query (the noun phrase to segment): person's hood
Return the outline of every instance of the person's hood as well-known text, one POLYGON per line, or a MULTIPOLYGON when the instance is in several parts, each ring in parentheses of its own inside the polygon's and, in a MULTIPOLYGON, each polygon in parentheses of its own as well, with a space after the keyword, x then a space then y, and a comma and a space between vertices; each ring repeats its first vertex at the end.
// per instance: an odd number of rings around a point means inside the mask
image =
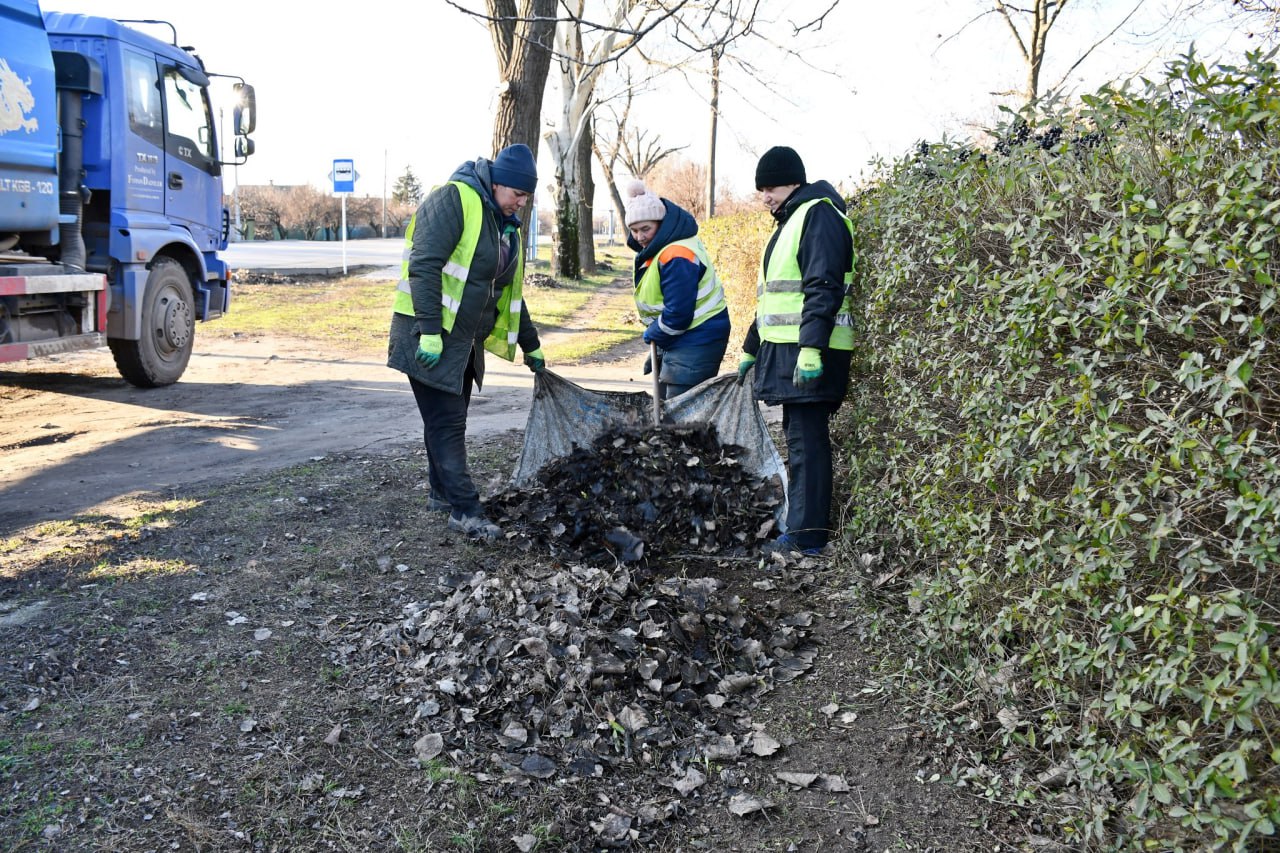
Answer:
POLYGON ((450 177, 450 181, 459 181, 468 185, 477 191, 486 205, 492 210, 507 224, 513 224, 518 228, 521 222, 518 216, 504 216, 493 195, 490 169, 491 163, 488 159, 478 157, 473 161, 469 161, 458 167, 450 177))
POLYGON ((780 222, 785 222, 797 208, 810 201, 827 198, 831 200, 839 212, 845 213, 847 209, 846 201, 831 184, 825 180, 818 181, 802 185, 794 191, 772 216, 780 222))
POLYGON ((666 213, 654 237, 648 246, 643 248, 628 232, 628 246, 637 253, 637 262, 642 262, 654 256, 663 248, 674 241, 696 236, 698 232, 698 224, 689 212, 667 199, 662 198, 666 213))

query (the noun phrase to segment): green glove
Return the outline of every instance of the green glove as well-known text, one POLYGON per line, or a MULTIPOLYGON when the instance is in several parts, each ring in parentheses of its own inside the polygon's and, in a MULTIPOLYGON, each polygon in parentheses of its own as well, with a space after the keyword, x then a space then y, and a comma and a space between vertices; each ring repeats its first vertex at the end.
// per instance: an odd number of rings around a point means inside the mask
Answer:
POLYGON ((541 347, 532 351, 524 354, 524 362, 535 375, 545 370, 546 363, 541 347))
POLYGON ((745 378, 747 372, 754 364, 756 360, 756 356, 744 353, 741 359, 737 369, 739 381, 745 378))
POLYGON ((442 335, 420 335, 418 346, 415 358, 424 368, 431 369, 439 362, 443 348, 442 335))
POLYGON ((802 387, 819 378, 823 372, 823 368, 820 350, 812 347, 802 347, 793 372, 793 384, 798 387, 802 387))

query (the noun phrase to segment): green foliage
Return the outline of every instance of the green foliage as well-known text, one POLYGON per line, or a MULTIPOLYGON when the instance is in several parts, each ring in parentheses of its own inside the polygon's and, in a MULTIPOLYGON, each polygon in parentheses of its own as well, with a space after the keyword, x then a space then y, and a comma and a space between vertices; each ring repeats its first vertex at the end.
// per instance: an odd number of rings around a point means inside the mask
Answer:
POLYGON ((1038 801, 1070 842, 1099 847, 1177 849, 1251 846, 1280 822, 1276 576, 1280 566, 1280 359, 1277 355, 1277 227, 1280 223, 1280 76, 1271 57, 1251 55, 1241 67, 1208 68, 1189 55, 1170 65, 1164 80, 1097 92, 1071 113, 1014 117, 999 136, 1025 139, 984 155, 945 141, 883 168, 880 182, 857 199, 854 211, 866 315, 866 368, 852 388, 854 429, 843 439, 849 471, 848 533, 860 546, 912 567, 906 603, 935 690, 966 700, 962 723, 986 739, 959 773, 997 795, 1038 801), (1038 772, 1052 769, 1065 788, 1034 781, 1038 772))
POLYGON ((395 203, 415 207, 419 204, 424 196, 423 186, 410 167, 406 166, 405 172, 397 179, 393 187, 392 198, 395 203))

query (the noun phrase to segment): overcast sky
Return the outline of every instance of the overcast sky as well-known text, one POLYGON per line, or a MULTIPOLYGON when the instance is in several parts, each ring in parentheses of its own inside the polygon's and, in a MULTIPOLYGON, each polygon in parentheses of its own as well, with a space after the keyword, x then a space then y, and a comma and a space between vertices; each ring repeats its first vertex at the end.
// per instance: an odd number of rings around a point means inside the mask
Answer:
MULTIPOLYGON (((426 186, 445 180, 457 164, 489 152, 497 74, 490 38, 483 25, 441 0, 375 0, 332 6, 299 0, 221 0, 215 5, 182 0, 40 0, 45 11, 81 12, 119 18, 160 18, 175 24, 180 44, 195 46, 210 71, 240 75, 256 87, 259 116, 255 157, 229 175, 229 184, 310 184, 327 189, 333 159, 353 158, 358 175, 357 194, 379 197, 409 165, 426 186)), ((738 192, 750 192, 755 159, 772 144, 791 144, 804 158, 811 178, 824 177, 836 183, 856 181, 874 158, 896 159, 917 140, 967 134, 967 128, 991 124, 1000 92, 1020 88, 1025 72, 1009 32, 992 15, 970 24, 983 6, 982 0, 841 0, 819 35, 799 41, 811 66, 780 60, 758 47, 751 58, 770 69, 772 89, 731 70, 721 101, 719 176, 738 192)), ((1247 41, 1222 26, 1194 25, 1174 34, 1155 25, 1171 16, 1170 0, 1146 0, 1127 28, 1077 70, 1067 83, 1080 91, 1144 69, 1152 73, 1193 38, 1205 55, 1235 57, 1247 41)), ((644 125, 670 146, 686 145, 689 158, 705 162, 709 125, 705 103, 683 78, 673 76, 642 97, 638 109, 644 125)), ((1045 82, 1056 82, 1082 49, 1121 22, 1138 0, 1077 0, 1052 33, 1045 82)), ((825 8, 830 0, 765 3, 770 16, 805 4, 825 8)), ((553 170, 545 144, 538 157, 544 187, 553 170)), ((559 93, 549 88, 543 114, 553 116, 559 93)), ((483 8, 482 0, 465 0, 471 8, 483 8)))

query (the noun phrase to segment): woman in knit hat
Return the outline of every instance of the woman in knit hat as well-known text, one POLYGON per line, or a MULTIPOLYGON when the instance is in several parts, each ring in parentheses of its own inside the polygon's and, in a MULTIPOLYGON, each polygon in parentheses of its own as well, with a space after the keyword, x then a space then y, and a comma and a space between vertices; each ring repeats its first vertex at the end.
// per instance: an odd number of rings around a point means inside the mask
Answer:
POLYGON ((465 439, 467 413, 473 386, 479 389, 484 379, 486 350, 513 361, 517 346, 524 352, 524 362, 535 374, 546 367, 538 336, 523 300, 523 241, 518 213, 537 186, 536 162, 530 147, 518 143, 503 148, 493 160, 478 158, 460 165, 447 182, 434 189, 421 203, 406 232, 406 248, 390 332, 388 366, 406 374, 423 420, 430 490, 426 509, 450 513, 446 527, 472 537, 496 539, 502 530, 488 519, 467 466, 465 439))
POLYGON ((624 220, 629 230, 628 244, 637 254, 634 265, 635 304, 645 327, 643 341, 658 345, 659 365, 646 361, 644 373, 659 370, 659 389, 664 399, 678 395, 716 375, 725 352, 730 332, 730 321, 724 294, 706 248, 697 236, 698 226, 692 215, 672 201, 658 197, 637 180, 628 186, 624 220))

